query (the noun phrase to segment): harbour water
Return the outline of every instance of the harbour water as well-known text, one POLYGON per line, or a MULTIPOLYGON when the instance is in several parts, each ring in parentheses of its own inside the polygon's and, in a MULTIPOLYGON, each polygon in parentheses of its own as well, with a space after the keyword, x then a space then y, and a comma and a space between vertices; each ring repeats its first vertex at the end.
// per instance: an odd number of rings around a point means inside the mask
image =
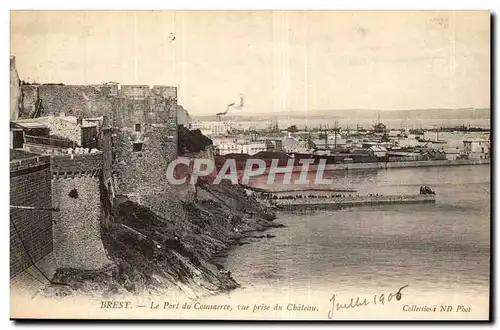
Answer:
MULTIPOLYGON (((408 284, 407 292, 414 296, 429 297, 418 303, 426 303, 438 296, 447 297, 442 300, 480 297, 486 304, 489 290, 490 248, 490 165, 436 167, 326 173, 334 178, 334 186, 358 189, 360 194, 374 193, 387 194, 415 194, 421 185, 429 185, 436 193, 436 203, 427 205, 398 205, 358 207, 339 211, 323 211, 303 213, 280 213, 277 220, 288 227, 269 230, 274 237, 234 248, 225 261, 225 265, 242 287, 229 295, 235 299, 257 295, 263 300, 279 297, 301 297, 312 303, 320 296, 327 298, 334 292, 348 294, 352 293, 371 294, 397 290, 401 286, 408 284)), ((257 186, 265 186, 266 177, 257 177, 250 183, 257 186)))

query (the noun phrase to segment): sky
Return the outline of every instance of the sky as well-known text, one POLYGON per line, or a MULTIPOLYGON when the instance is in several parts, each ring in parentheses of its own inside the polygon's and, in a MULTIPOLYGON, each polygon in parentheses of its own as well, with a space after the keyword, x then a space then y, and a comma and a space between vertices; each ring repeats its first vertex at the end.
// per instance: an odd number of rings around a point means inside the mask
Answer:
POLYGON ((238 102, 241 94, 245 101, 244 109, 229 111, 249 114, 297 111, 307 113, 317 110, 354 109, 394 110, 440 108, 490 108, 490 13, 485 11, 356 11, 58 11, 11 11, 11 55, 15 56, 18 73, 22 80, 41 83, 96 84, 114 81, 123 84, 170 85, 178 86, 178 100, 192 115, 214 114, 225 110, 229 103, 238 102))

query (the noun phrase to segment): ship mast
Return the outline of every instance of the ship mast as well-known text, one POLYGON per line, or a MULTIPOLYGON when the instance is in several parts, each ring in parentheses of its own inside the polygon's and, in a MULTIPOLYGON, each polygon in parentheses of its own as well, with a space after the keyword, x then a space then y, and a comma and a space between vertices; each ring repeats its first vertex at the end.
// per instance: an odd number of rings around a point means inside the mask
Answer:
POLYGON ((337 127, 338 121, 335 121, 334 132, 334 149, 338 148, 337 147, 337 132, 338 128, 337 127))
POLYGON ((325 139, 325 150, 328 150, 328 125, 325 125, 324 137, 325 139))

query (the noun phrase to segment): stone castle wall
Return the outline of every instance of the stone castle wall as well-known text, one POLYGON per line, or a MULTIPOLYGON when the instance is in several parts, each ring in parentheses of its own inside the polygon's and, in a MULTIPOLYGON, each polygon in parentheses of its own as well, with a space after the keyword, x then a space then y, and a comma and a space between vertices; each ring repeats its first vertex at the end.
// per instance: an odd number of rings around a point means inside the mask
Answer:
POLYGON ((24 85, 22 99, 24 110, 22 116, 26 117, 34 112, 37 100, 41 100, 43 110, 42 115, 63 114, 81 117, 108 117, 111 128, 100 143, 102 154, 53 156, 51 164, 53 174, 52 187, 53 205, 61 210, 54 215, 54 255, 60 267, 70 267, 88 269, 100 268, 108 262, 100 237, 100 189, 99 175, 105 174, 104 186, 113 195, 125 195, 150 207, 155 212, 166 217, 171 217, 180 205, 167 202, 185 192, 182 187, 173 188, 168 184, 166 173, 169 163, 177 157, 177 91, 175 87, 163 86, 154 86, 152 90, 147 86, 123 86, 116 90, 116 85, 110 86, 24 85), (106 168, 103 168, 103 157, 106 160, 106 168))
POLYGON ((114 156, 113 161, 113 170, 116 175, 116 193, 125 195, 134 194, 153 194, 165 192, 169 190, 166 174, 169 163, 177 157, 177 128, 175 107, 176 103, 154 94, 143 98, 136 99, 126 97, 116 98, 115 103, 115 110, 112 123, 114 156))
MULTIPOLYGON (((53 248, 52 223, 52 212, 45 210, 27 210, 10 208, 10 277, 12 278, 31 266, 31 259, 35 263, 51 252, 53 248)), ((50 161, 48 155, 19 160, 10 161, 10 204, 14 206, 31 206, 41 208, 52 208, 50 161)))
POLYGON ((102 166, 102 152, 98 152, 94 153, 77 154, 67 155, 55 155, 51 157, 51 171, 54 173, 58 173, 62 174, 67 173, 92 172, 100 173, 102 166))
POLYGON ((99 175, 102 164, 102 153, 97 154, 88 154, 76 155, 58 156, 51 157, 51 165, 53 177, 52 182, 52 202, 55 207, 59 208, 59 212, 54 213, 53 218, 55 222, 53 226, 54 248, 54 255, 59 267, 90 269, 100 269, 111 263, 107 257, 101 240, 100 229, 101 204, 99 175))
POLYGON ((22 106, 24 110, 20 115, 21 118, 28 118, 30 113, 34 113, 37 100, 40 99, 43 107, 42 116, 64 113, 67 115, 86 117, 97 117, 112 113, 111 93, 112 87, 110 86, 68 85, 55 85, 46 84, 42 85, 22 85, 22 106))
POLYGON ((126 195, 136 193, 160 192, 168 189, 167 182, 165 176, 168 163, 177 157, 177 88, 169 86, 155 86, 151 87, 144 85, 123 85, 119 87, 115 85, 66 85, 45 84, 41 85, 22 85, 22 103, 24 110, 21 116, 25 118, 35 111, 37 100, 41 100, 43 116, 62 113, 78 117, 97 117, 106 116, 112 128, 111 138, 106 135, 107 143, 101 143, 101 147, 108 147, 104 152, 106 160, 105 176, 109 178, 109 171, 110 162, 113 172, 114 183, 117 188, 117 193, 126 195))

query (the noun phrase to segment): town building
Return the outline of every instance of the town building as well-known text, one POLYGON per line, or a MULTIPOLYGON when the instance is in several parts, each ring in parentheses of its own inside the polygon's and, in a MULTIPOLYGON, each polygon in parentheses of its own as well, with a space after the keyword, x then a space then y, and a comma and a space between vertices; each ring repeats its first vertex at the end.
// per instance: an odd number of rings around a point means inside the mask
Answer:
POLYGON ((450 160, 453 161, 459 159, 461 156, 461 150, 457 148, 446 148, 444 149, 446 160, 450 160))
POLYGON ((413 161, 418 161, 423 160, 423 156, 419 153, 413 152, 401 152, 397 151, 399 152, 387 152, 387 157, 389 162, 413 161))
POLYGON ((284 137, 282 140, 282 150, 288 153, 294 153, 299 151, 299 140, 291 135, 291 133, 288 133, 288 136, 284 137))
POLYGON ((386 157, 387 153, 387 149, 386 148, 381 146, 373 145, 368 148, 372 153, 372 155, 377 156, 375 157, 381 158, 386 157))
POLYGON ((194 121, 190 123, 189 128, 193 130, 199 129, 203 135, 210 137, 225 136, 229 133, 231 128, 229 124, 224 122, 210 122, 194 121))
POLYGON ((421 143, 416 139, 414 135, 410 135, 406 138, 397 138, 399 139, 395 140, 395 144, 400 147, 415 147, 421 143))
POLYGON ((92 148, 97 146, 97 135, 99 123, 102 122, 102 118, 86 119, 78 118, 74 116, 67 116, 63 113, 57 116, 52 115, 30 119, 19 119, 13 121, 11 129, 13 142, 19 149, 22 144, 18 141, 21 139, 26 143, 52 145, 56 146, 61 145, 62 141, 66 141, 66 147, 88 147, 92 148), (21 135, 13 132, 22 132, 21 135))
POLYGON ((221 138, 213 140, 213 144, 215 149, 215 154, 219 155, 236 154, 244 154, 253 155, 259 152, 266 151, 268 150, 268 144, 264 141, 250 141, 246 139, 238 138, 221 138))
MULTIPOLYGON (((422 155, 422 159, 425 160, 434 160, 432 161, 439 160, 446 160, 447 158, 447 154, 444 149, 425 148, 420 150, 420 154, 422 155)), ((450 153, 450 158, 453 157, 450 153)))
POLYGON ((312 140, 316 150, 324 150, 326 151, 331 150, 337 148, 341 148, 345 146, 347 144, 345 139, 343 139, 341 135, 337 133, 332 133, 334 134, 327 134, 327 138, 320 138, 312 140))
POLYGON ((400 137, 404 135, 404 132, 401 130, 397 130, 391 129, 390 131, 389 129, 388 136, 391 137, 400 137))
POLYGON ((490 147, 490 142, 489 140, 477 138, 478 139, 467 139, 463 141, 464 149, 464 154, 466 158, 471 159, 489 159, 491 154, 490 147))

